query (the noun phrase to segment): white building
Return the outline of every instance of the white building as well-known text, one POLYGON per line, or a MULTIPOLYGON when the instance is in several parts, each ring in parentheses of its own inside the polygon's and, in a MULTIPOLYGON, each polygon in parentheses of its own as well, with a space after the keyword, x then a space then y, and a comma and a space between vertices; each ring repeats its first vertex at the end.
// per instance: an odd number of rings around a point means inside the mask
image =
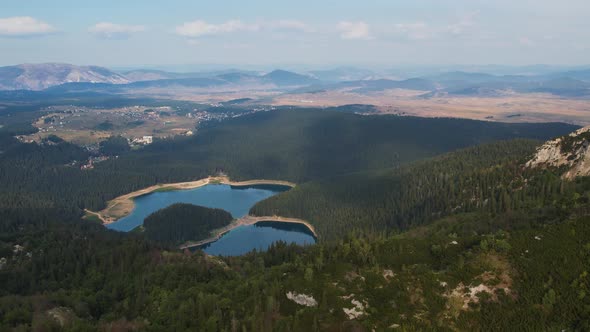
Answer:
POLYGON ((137 138, 133 139, 132 143, 145 145, 152 144, 153 142, 153 136, 144 136, 141 138, 137 138))

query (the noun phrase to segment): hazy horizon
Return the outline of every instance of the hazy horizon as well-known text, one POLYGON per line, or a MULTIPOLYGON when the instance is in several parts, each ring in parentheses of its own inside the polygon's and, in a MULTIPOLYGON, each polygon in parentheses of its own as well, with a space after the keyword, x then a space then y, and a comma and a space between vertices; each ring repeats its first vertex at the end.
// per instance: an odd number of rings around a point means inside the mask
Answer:
POLYGON ((32 0, 24 7, 20 1, 4 1, 0 6, 0 43, 6 51, 0 54, 0 65, 55 62, 122 68, 191 66, 258 67, 331 67, 350 66, 384 68, 395 66, 450 66, 458 64, 484 65, 489 64, 517 66, 536 64, 571 66, 588 66, 590 23, 587 19, 587 2, 579 0, 569 1, 567 5, 551 1, 518 1, 456 0, 443 3, 435 0, 423 0, 410 3, 380 0, 369 3, 354 1, 325 1, 318 3, 307 0, 287 4, 260 0, 247 2, 231 1, 199 3, 182 0, 170 0, 164 5, 133 0, 122 3, 108 0, 90 4, 67 0, 46 1, 32 0))
MULTIPOLYGON (((445 72, 454 71, 483 72, 487 71, 492 74, 498 71, 516 71, 528 69, 534 69, 535 71, 546 72, 575 69, 586 69, 590 68, 590 63, 586 64, 573 65, 561 64, 525 64, 521 65, 483 64, 391 64, 376 65, 366 64, 318 64, 292 63, 260 64, 204 63, 187 63, 185 64, 170 64, 172 65, 158 64, 114 65, 105 67, 117 71, 148 70, 157 70, 182 73, 193 71, 199 72, 228 70, 261 71, 281 70, 304 71, 313 71, 347 69, 362 69, 371 70, 376 72, 383 71, 403 70, 407 71, 418 70, 428 72, 436 71, 445 72)), ((94 64, 74 64, 82 66, 94 64)))

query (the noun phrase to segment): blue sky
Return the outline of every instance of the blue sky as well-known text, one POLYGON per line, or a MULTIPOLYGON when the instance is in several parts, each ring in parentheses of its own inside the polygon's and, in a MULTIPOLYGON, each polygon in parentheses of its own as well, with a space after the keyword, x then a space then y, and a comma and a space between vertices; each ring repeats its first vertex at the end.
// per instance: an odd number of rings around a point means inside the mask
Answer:
POLYGON ((164 1, 117 0, 85 1, 61 0, 2 0, 0 4, 0 66, 28 62, 62 62, 122 67, 157 65, 213 64, 239 66, 277 66, 291 64, 319 66, 361 65, 366 66, 396 66, 406 64, 544 64, 587 65, 590 52, 590 4, 587 0, 436 0, 306 1, 227 0, 207 1, 168 0, 164 1))

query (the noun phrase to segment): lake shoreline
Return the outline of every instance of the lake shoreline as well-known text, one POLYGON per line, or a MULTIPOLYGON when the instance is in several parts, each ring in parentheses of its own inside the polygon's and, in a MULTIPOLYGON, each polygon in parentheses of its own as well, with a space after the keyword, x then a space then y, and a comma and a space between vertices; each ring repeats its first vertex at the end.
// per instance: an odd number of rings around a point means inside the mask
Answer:
POLYGON ((260 222, 294 223, 306 226, 308 230, 312 233, 315 239, 318 239, 318 235, 316 232, 314 227, 307 221, 301 219, 276 216, 253 216, 249 215, 236 220, 235 220, 229 225, 219 229, 212 231, 212 236, 206 239, 198 241, 189 241, 179 246, 179 249, 183 250, 206 245, 217 241, 224 235, 234 229, 246 225, 254 225, 260 222))
POLYGON ((186 190, 194 189, 211 184, 223 184, 235 187, 246 187, 260 185, 276 185, 294 188, 297 184, 286 181, 258 179, 260 180, 232 181, 226 176, 220 177, 209 177, 193 181, 173 183, 159 184, 138 190, 115 198, 109 201, 106 208, 97 212, 85 209, 86 213, 98 217, 104 225, 111 224, 128 215, 132 212, 135 206, 134 199, 138 197, 159 191, 186 190))

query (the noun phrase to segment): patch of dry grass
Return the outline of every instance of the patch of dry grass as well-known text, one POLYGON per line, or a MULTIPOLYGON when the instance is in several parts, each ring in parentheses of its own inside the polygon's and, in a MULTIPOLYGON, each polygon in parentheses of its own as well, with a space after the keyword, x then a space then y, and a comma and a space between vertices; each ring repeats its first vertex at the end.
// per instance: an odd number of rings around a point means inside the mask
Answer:
POLYGON ((365 95, 343 91, 332 91, 310 94, 295 94, 278 96, 273 99, 273 105, 288 105, 326 107, 350 104, 369 104, 377 106, 382 114, 410 115, 428 117, 454 117, 481 120, 508 122, 568 122, 583 125, 590 125, 590 100, 584 99, 568 99, 546 94, 509 94, 497 97, 464 97, 450 96, 427 99, 417 98, 423 91, 402 90, 396 89, 365 95))

